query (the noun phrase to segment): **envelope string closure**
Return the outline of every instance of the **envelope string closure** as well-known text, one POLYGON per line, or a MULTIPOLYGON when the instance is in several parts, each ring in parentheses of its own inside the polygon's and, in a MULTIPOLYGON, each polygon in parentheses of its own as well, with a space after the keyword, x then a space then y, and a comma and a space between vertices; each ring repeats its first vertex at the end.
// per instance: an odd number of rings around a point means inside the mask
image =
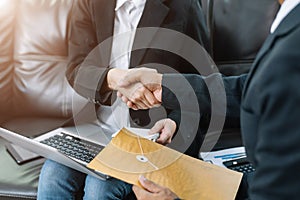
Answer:
POLYGON ((141 162, 146 163, 148 162, 154 169, 158 170, 159 168, 150 161, 144 154, 144 152, 140 141, 140 137, 139 136, 137 137, 139 146, 141 151, 141 155, 137 155, 136 158, 136 159, 141 162))

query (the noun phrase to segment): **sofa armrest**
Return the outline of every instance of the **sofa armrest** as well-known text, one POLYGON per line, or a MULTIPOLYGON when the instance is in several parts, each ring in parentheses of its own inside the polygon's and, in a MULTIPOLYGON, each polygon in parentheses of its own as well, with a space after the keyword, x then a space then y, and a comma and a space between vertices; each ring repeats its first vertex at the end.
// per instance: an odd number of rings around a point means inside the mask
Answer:
POLYGON ((5 149, 5 145, 6 141, 0 137, 0 164, 1 162, 0 171, 0 200, 11 199, 36 199, 37 188, 39 176, 40 171, 45 159, 39 159, 22 165, 18 165, 5 149))
POLYGON ((20 200, 31 199, 36 199, 37 189, 36 187, 32 187, 22 186, 11 185, 0 183, 0 199, 3 200, 9 200, 16 199, 20 200))

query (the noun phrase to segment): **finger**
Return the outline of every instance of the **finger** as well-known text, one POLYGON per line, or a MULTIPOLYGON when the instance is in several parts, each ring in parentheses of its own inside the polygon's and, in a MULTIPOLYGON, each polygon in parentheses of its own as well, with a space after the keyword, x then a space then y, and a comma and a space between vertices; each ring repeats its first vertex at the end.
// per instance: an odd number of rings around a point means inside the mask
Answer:
POLYGON ((148 95, 152 95, 153 97, 151 98, 155 98, 154 97, 149 90, 142 85, 137 89, 139 91, 135 94, 139 94, 138 95, 137 99, 147 106, 147 108, 151 108, 152 106, 152 105, 148 100, 145 95, 147 93, 148 95))
POLYGON ((136 110, 137 109, 147 109, 149 105, 145 105, 143 102, 143 99, 145 98, 141 98, 139 95, 141 94, 136 94, 136 92, 133 92, 134 97, 131 97, 129 98, 122 93, 122 92, 127 93, 126 92, 126 90, 124 90, 121 92, 119 91, 118 90, 117 94, 121 99, 124 103, 126 103, 128 107, 136 110))
POLYGON ((151 108, 151 104, 148 101, 144 95, 145 92, 149 90, 142 86, 140 86, 140 87, 136 89, 133 93, 133 94, 129 99, 140 108, 142 109, 146 109, 151 108))
POLYGON ((138 108, 133 102, 129 101, 127 103, 127 107, 133 109, 134 110, 138 110, 138 108))
POLYGON ((161 121, 156 122, 154 126, 149 130, 149 134, 160 133, 161 133, 164 127, 164 120, 159 120, 161 121))
POLYGON ((123 95, 121 92, 117 91, 117 96, 121 98, 123 95))
POLYGON ((140 176, 139 179, 140 184, 148 191, 152 193, 157 193, 162 190, 161 186, 158 185, 151 181, 147 179, 143 176, 140 176))
POLYGON ((172 136, 170 135, 172 134, 166 131, 163 131, 160 135, 160 136, 156 141, 156 142, 164 145, 165 144, 166 144, 170 143, 170 139, 172 136))
POLYGON ((130 100, 136 107, 138 109, 144 109, 142 110, 146 109, 150 108, 145 104, 143 103, 145 102, 138 100, 140 101, 136 100, 130 100))
POLYGON ((159 132, 161 133, 159 138, 157 140, 158 143, 162 144, 166 144, 170 143, 174 134, 176 130, 176 124, 173 120, 169 119, 164 119, 157 122, 152 129, 150 129, 149 133, 151 134, 159 132))
POLYGON ((153 107, 158 104, 160 103, 155 97, 152 92, 151 93, 148 89, 146 90, 145 90, 144 94, 145 98, 149 103, 151 107, 153 107))
POLYGON ((153 198, 151 197, 151 193, 139 187, 134 185, 132 188, 133 191, 137 199, 138 200, 152 200, 153 198))
POLYGON ((121 99, 123 102, 127 104, 127 103, 129 100, 127 97, 123 96, 122 95, 121 99))
POLYGON ((126 104, 127 104, 127 107, 135 110, 142 109, 146 109, 148 108, 144 105, 140 106, 140 107, 136 105, 127 98, 126 96, 122 95, 122 93, 118 92, 120 95, 121 100, 126 104))
POLYGON ((169 119, 165 119, 164 122, 164 128, 162 132, 161 137, 158 139, 161 139, 164 145, 165 144, 171 143, 172 138, 176 130, 176 124, 173 120, 169 119))
POLYGON ((138 98, 136 94, 135 96, 129 97, 129 101, 137 107, 137 109, 147 109, 148 107, 149 106, 145 105, 143 101, 144 101, 139 95, 138 98))
POLYGON ((160 88, 155 90, 154 90, 153 94, 160 104, 162 101, 162 88, 160 88))

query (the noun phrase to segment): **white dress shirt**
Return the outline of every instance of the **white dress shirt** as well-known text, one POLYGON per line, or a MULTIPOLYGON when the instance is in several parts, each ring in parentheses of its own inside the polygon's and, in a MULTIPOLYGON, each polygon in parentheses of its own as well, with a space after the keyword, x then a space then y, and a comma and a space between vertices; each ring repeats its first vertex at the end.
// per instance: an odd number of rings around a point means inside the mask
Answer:
POLYGON ((277 28, 285 17, 300 3, 300 0, 285 0, 281 6, 281 7, 271 27, 271 28, 270 32, 273 33, 277 28))
MULTIPOLYGON (((145 6, 146 0, 116 0, 115 14, 114 25, 114 36, 130 31, 135 30, 137 27, 143 12, 145 6)), ((118 98, 112 106, 102 106, 98 109, 97 114, 100 124, 101 128, 107 133, 112 134, 114 133, 123 127, 130 126, 129 114, 129 110, 125 104, 118 98)), ((123 39, 122 40, 113 38, 111 56, 110 67, 125 69, 129 68, 131 52, 135 34, 131 34, 133 35, 129 38, 123 39), (130 52, 124 54, 123 52, 130 52)))

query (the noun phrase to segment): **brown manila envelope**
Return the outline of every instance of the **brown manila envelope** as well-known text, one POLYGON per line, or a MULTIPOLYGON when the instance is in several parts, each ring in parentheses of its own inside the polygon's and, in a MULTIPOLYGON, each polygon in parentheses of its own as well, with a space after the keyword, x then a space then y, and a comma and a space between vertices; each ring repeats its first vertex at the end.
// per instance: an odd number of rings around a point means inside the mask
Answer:
POLYGON ((138 180, 138 176, 143 175, 148 179, 163 186, 170 188, 174 192, 181 198, 187 200, 195 200, 199 199, 208 200, 234 200, 243 174, 237 172, 195 159, 164 146, 148 140, 136 135, 124 128, 123 128, 101 152, 89 163, 88 167, 96 170, 131 184, 139 185, 138 180))

